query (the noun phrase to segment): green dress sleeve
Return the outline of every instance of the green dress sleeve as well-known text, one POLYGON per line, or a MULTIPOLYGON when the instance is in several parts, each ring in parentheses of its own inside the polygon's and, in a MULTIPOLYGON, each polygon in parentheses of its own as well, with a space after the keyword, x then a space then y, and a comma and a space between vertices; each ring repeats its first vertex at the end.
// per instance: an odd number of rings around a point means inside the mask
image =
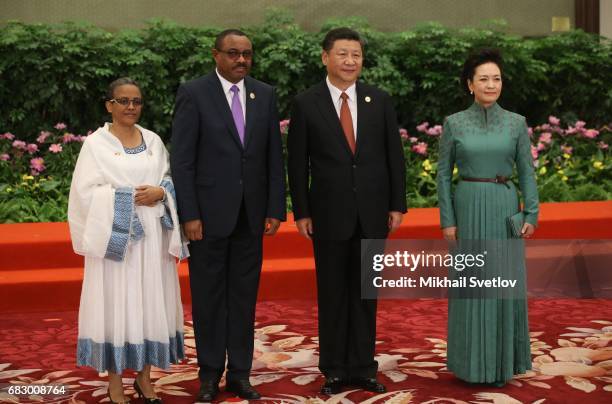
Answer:
POLYGON ((440 212, 440 220, 441 228, 451 227, 456 226, 456 222, 452 198, 452 178, 455 161, 455 146, 450 126, 447 118, 443 126, 443 131, 440 143, 439 159, 437 169, 437 179, 438 201, 440 212))
POLYGON ((517 145, 516 162, 517 170, 519 179, 519 183, 524 205, 523 211, 525 215, 525 221, 537 227, 539 208, 539 200, 533 165, 533 161, 531 153, 531 145, 527 129, 527 125, 523 117, 522 125, 518 139, 517 145))

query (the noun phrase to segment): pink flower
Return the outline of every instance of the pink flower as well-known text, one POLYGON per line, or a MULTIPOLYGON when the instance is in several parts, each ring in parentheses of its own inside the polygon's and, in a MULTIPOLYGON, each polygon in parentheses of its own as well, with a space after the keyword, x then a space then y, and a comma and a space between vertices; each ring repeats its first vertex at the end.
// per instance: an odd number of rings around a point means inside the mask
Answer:
POLYGON ((585 127, 586 123, 587 122, 581 121, 577 121, 575 124, 575 128, 578 129, 583 129, 585 127))
POLYGON ((12 146, 17 149, 24 150, 26 150, 26 142, 19 140, 15 140, 14 142, 13 140, 12 146))
POLYGON ((533 129, 532 127, 528 127, 528 134, 531 139, 533 136, 533 129))
POLYGON ((407 140, 409 137, 408 131, 404 128, 400 128, 399 131, 400 136, 403 141, 407 140))
POLYGON ((578 131, 578 129, 572 126, 569 126, 567 130, 565 131, 565 135, 569 135, 576 134, 578 131))
POLYGON ((49 146, 49 151, 53 153, 58 153, 62 152, 63 149, 61 144, 53 144, 49 146))
POLYGON ((602 141, 599 141, 597 145, 601 150, 607 150, 609 146, 608 144, 602 141))
POLYGON ((573 151, 573 147, 565 145, 563 145, 562 144, 561 149, 564 154, 568 154, 571 155, 573 151))
POLYGON ((69 133, 65 133, 63 136, 63 142, 64 144, 76 141, 79 139, 73 134, 69 133))
POLYGON ((67 125, 65 123, 61 122, 58 123, 53 127, 58 130, 63 130, 67 128, 67 125))
POLYGON ((599 133, 600 132, 594 129, 589 129, 585 131, 584 130, 583 135, 584 137, 592 139, 598 136, 599 133))
POLYGON ((288 127, 290 122, 291 121, 287 119, 285 120, 280 121, 279 126, 280 124, 280 132, 283 134, 287 133, 288 127))
POLYGON ((551 130, 551 126, 548 124, 544 124, 540 126, 539 129, 543 131, 547 131, 551 130))
POLYGON ((539 142, 546 144, 550 144, 552 140, 552 134, 548 132, 544 132, 546 133, 542 133, 539 138, 539 142))
POLYGON ((426 133, 428 128, 429 124, 428 122, 424 122, 422 123, 416 127, 416 128, 418 132, 426 133))
POLYGON ((422 155, 427 155, 427 150, 428 146, 427 143, 423 142, 420 142, 412 146, 411 150, 416 153, 422 155))
POLYGON ((82 142, 80 143, 84 142, 87 136, 79 135, 77 136, 76 137, 75 141, 82 142))
POLYGON ((39 150, 37 145, 32 143, 27 145, 26 148, 29 154, 33 154, 37 152, 39 150))
POLYGON ((44 158, 38 157, 30 160, 30 166, 33 174, 34 172, 39 173, 45 170, 44 162, 44 158))
POLYGON ((426 133, 431 136, 438 136, 442 134, 442 126, 440 125, 436 125, 432 127, 428 129, 427 129, 426 133))
POLYGON ((535 160, 539 159, 538 158, 538 149, 532 145, 531 146, 531 150, 532 158, 535 160))
POLYGON ((543 142, 538 142, 536 148, 538 152, 546 149, 546 144, 542 143, 543 142))
POLYGON ((411 143, 416 143, 418 140, 418 138, 414 137, 409 137, 410 144, 411 143))
POLYGON ((51 134, 51 132, 45 131, 41 131, 37 139, 37 142, 40 143, 44 143, 46 140, 51 134))
POLYGON ((549 123, 554 126, 558 126, 560 123, 559 117, 558 119, 557 117, 550 115, 548 118, 549 123))
POLYGON ((0 139, 2 139, 13 140, 15 137, 12 133, 8 132, 1 135, 0 134, 0 139))
POLYGON ((7 154, 5 153, 0 155, 0 161, 6 161, 10 160, 10 156, 7 154))

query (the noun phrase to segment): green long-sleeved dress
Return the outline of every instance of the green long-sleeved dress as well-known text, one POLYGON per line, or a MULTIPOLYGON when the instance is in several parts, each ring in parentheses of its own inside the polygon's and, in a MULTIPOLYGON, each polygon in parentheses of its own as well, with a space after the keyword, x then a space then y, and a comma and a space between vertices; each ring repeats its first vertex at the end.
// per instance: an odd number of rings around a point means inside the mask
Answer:
MULTIPOLYGON (((445 120, 441 139, 437 181, 441 224, 441 228, 457 226, 457 239, 462 240, 511 240, 512 235, 506 219, 519 211, 518 196, 515 186, 510 182, 505 186, 497 183, 460 181, 453 190, 451 183, 454 167, 456 163, 460 177, 485 178, 494 178, 498 175, 511 177, 515 166, 523 199, 523 210, 526 222, 536 225, 539 205, 528 133, 525 118, 517 114, 505 110, 495 103, 487 109, 475 102, 470 108, 450 116, 445 120)), ((526 296, 524 292, 512 298, 449 298, 447 366, 458 378, 475 383, 505 382, 531 368, 530 343, 528 325, 526 296)), ((501 264, 514 266, 505 270, 524 273, 524 255, 517 259, 505 261, 501 264)))

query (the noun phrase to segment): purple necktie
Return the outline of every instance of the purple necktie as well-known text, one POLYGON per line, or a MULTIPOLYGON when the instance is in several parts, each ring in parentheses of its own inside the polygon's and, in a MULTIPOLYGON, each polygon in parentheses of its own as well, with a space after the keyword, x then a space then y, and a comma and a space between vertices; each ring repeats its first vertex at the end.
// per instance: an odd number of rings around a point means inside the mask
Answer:
POLYGON ((232 103, 231 108, 234 121, 236 128, 238 132, 241 143, 244 145, 245 124, 243 112, 239 94, 239 88, 234 84, 230 89, 233 93, 232 103))

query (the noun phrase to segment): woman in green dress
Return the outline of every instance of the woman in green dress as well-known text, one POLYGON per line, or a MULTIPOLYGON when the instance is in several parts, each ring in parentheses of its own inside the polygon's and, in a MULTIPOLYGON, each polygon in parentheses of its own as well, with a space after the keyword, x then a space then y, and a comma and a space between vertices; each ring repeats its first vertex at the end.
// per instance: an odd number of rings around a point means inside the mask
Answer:
MULTIPOLYGON (((520 211, 519 199, 515 185, 510 179, 516 166, 523 203, 524 224, 520 227, 519 237, 528 238, 533 234, 537 221, 539 204, 527 125, 524 117, 501 108, 497 103, 502 87, 502 60, 498 50, 484 49, 471 55, 465 62, 461 78, 463 87, 474 97, 474 103, 466 110, 453 114, 445 119, 441 141, 437 181, 441 226, 445 240, 480 241, 485 245, 493 241, 506 249, 494 265, 507 273, 515 273, 517 278, 524 277, 525 268, 522 241, 519 241, 521 254, 518 258, 513 253, 516 243, 507 219, 520 211), (457 186, 452 189, 451 184, 455 163, 458 169, 459 179, 457 186)), ((524 288, 510 298, 500 298, 484 295, 449 299, 448 339, 447 366, 459 378, 472 383, 486 383, 502 386, 515 375, 531 370, 530 340, 528 330, 527 303, 524 288)))

